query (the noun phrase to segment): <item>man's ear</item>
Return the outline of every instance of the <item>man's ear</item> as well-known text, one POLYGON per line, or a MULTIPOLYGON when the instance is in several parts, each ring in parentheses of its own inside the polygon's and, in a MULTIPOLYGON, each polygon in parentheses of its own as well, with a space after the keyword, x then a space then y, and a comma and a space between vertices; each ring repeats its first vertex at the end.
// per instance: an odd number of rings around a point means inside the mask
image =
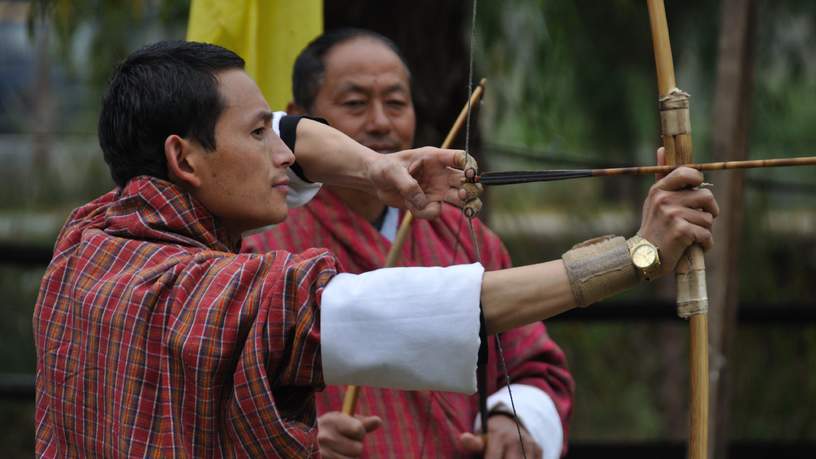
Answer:
POLYGON ((293 101, 290 101, 287 105, 286 109, 286 113, 290 115, 302 115, 306 114, 307 111, 302 107, 298 105, 293 101))
POLYGON ((202 171, 197 170, 197 162, 194 157, 195 153, 191 142, 175 134, 167 137, 164 146, 164 151, 166 160, 168 175, 171 181, 179 185, 184 185, 196 188, 201 185, 201 179, 199 175, 202 171))

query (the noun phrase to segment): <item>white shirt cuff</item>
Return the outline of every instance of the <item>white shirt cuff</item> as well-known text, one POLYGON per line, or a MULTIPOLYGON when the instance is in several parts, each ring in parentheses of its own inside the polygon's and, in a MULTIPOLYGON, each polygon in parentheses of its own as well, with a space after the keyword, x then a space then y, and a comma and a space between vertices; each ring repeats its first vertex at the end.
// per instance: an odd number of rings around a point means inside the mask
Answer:
MULTIPOLYGON (((559 459, 563 448, 563 429, 560 417, 550 396, 542 390, 536 387, 524 384, 510 384, 518 418, 521 423, 534 440, 538 443, 542 450, 542 459, 559 459)), ((487 401, 488 411, 496 410, 512 414, 512 406, 507 385, 488 397, 487 401)), ((481 419, 477 415, 474 424, 474 431, 481 431, 481 419)))
POLYGON ((325 384, 350 384, 413 390, 425 389, 469 393, 476 392, 476 369, 479 344, 479 303, 484 269, 479 263, 446 267, 418 267, 382 269, 358 275, 343 273, 334 277, 324 290, 321 303, 321 351, 325 384))
POLYGON ((293 208, 302 206, 309 202, 318 192, 323 184, 315 182, 307 182, 301 178, 293 171, 289 168, 287 168, 287 174, 289 181, 287 197, 286 201, 289 208, 293 208))

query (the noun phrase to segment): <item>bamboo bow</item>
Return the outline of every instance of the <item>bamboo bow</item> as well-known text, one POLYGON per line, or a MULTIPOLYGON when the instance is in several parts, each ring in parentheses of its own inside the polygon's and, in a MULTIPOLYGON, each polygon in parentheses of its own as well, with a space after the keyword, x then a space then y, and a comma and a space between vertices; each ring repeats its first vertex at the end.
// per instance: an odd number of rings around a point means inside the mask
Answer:
MULTIPOLYGON (((690 421, 688 457, 692 459, 703 459, 707 458, 708 422, 708 391, 709 387, 708 362, 708 304, 705 274, 705 262, 702 249, 696 245, 689 248, 679 262, 676 270, 678 315, 690 320, 690 421)), ((659 97, 662 139, 668 165, 692 162, 692 145, 689 120, 688 95, 677 88, 669 38, 664 0, 647 0, 655 58, 659 97)))

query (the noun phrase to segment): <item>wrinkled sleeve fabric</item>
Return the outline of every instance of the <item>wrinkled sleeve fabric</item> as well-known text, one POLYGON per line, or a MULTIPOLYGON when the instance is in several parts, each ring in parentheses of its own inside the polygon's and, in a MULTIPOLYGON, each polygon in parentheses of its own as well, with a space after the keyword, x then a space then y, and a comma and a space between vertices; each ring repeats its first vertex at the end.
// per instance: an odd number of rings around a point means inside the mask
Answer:
POLYGON ((312 251, 296 257, 283 251, 260 255, 237 255, 217 250, 189 249, 179 245, 145 243, 110 236, 98 230, 87 230, 73 256, 49 268, 46 281, 62 282, 54 289, 57 299, 41 307, 52 317, 59 313, 60 321, 41 319, 42 332, 38 333, 38 409, 37 451, 42 456, 168 456, 211 457, 218 451, 233 457, 305 457, 313 450, 315 413, 313 392, 324 387, 320 363, 319 302, 324 288, 336 273, 335 260, 325 251, 312 251))
MULTIPOLYGON (((322 389, 323 379, 320 363, 319 305, 323 291, 337 271, 335 259, 327 251, 315 249, 296 255, 281 251, 258 255, 221 256, 219 252, 204 252, 196 255, 194 261, 185 266, 174 287, 178 318, 166 325, 167 349, 177 354, 172 360, 188 366, 186 374, 220 372, 219 367, 228 363, 231 356, 236 356, 232 373, 236 401, 261 397, 277 387, 294 386, 322 389)), ((191 392, 200 389, 190 385, 191 392)))
POLYGON ((243 451, 247 457, 257 457, 272 451, 284 457, 302 455, 312 448, 315 417, 313 392, 324 387, 320 358, 319 304, 323 289, 337 272, 335 259, 325 251, 311 250, 299 255, 282 252, 253 255, 224 256, 223 252, 205 251, 196 254, 191 262, 185 263, 174 283, 174 317, 163 325, 161 333, 167 368, 157 362, 149 368, 162 368, 163 377, 172 379, 169 408, 181 414, 176 420, 187 426, 188 443, 202 445, 192 456, 205 456, 206 448, 216 444, 233 451, 243 451))
POLYGON ((170 327, 170 333, 177 335, 176 357, 170 360, 184 363, 182 391, 190 397, 181 406, 197 406, 184 412, 186 417, 221 419, 227 441, 236 450, 245 450, 248 457, 257 457, 274 451, 283 457, 302 455, 313 448, 315 415, 313 392, 324 387, 320 355, 320 300, 325 287, 337 273, 336 260, 327 251, 314 249, 298 255, 278 251, 260 255, 242 255, 217 259, 212 263, 201 263, 201 268, 208 272, 189 288, 206 296, 190 304, 190 313, 199 317, 188 322, 185 333, 177 326, 170 327), (208 412, 200 401, 212 399, 213 394, 220 394, 222 412, 208 412), (229 391, 219 390, 227 380, 229 391))
POLYGON ((412 390, 425 389, 470 393, 476 390, 476 368, 479 343, 479 301, 484 270, 479 263, 441 268, 388 268, 357 275, 343 273, 332 279, 323 293, 321 307, 322 361, 326 384, 351 384, 412 390))

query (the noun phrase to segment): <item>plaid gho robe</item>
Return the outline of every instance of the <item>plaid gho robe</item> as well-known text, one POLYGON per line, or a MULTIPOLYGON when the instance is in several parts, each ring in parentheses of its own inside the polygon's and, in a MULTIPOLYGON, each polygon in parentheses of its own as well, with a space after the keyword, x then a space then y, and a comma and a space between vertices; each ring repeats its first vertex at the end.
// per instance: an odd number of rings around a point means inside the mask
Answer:
POLYGON ((37 353, 36 404, 36 454, 47 457, 307 457, 316 451, 314 390, 322 387, 318 306, 323 288, 336 273, 335 260, 325 251, 309 251, 296 256, 282 251, 260 255, 238 254, 225 243, 225 231, 203 206, 169 182, 141 176, 73 212, 58 237, 53 259, 44 276, 34 314, 34 334, 37 353))
MULTIPOLYGON (((457 447, 459 433, 471 431, 478 409, 478 397, 454 393, 422 391, 404 391, 362 387, 357 406, 357 414, 377 415, 383 418, 384 426, 366 436, 364 457, 379 458, 445 458, 466 457, 457 447)), ((324 187, 305 207, 290 210, 286 221, 266 231, 245 238, 242 250, 260 253, 281 249, 299 251, 314 247, 328 248, 337 258, 344 271, 361 273, 382 267, 391 244, 375 227, 345 206, 339 198, 324 187)), ((574 386, 563 352, 548 336, 544 325, 539 323, 519 328, 502 334, 502 344, 512 382, 531 385, 544 391, 551 397, 562 420, 565 448, 568 422, 571 415, 574 386)), ((446 204, 440 217, 432 221, 415 219, 400 256, 398 266, 442 266, 474 262, 475 254, 465 219, 459 209, 446 204)), ((481 251, 483 265, 488 271, 510 267, 510 258, 498 237, 478 221, 474 220, 474 228, 481 251)), ((323 392, 317 394, 318 413, 341 410, 345 387, 328 386, 323 392)), ((494 344, 490 343, 488 394, 505 385, 504 376, 499 372, 494 344)))

